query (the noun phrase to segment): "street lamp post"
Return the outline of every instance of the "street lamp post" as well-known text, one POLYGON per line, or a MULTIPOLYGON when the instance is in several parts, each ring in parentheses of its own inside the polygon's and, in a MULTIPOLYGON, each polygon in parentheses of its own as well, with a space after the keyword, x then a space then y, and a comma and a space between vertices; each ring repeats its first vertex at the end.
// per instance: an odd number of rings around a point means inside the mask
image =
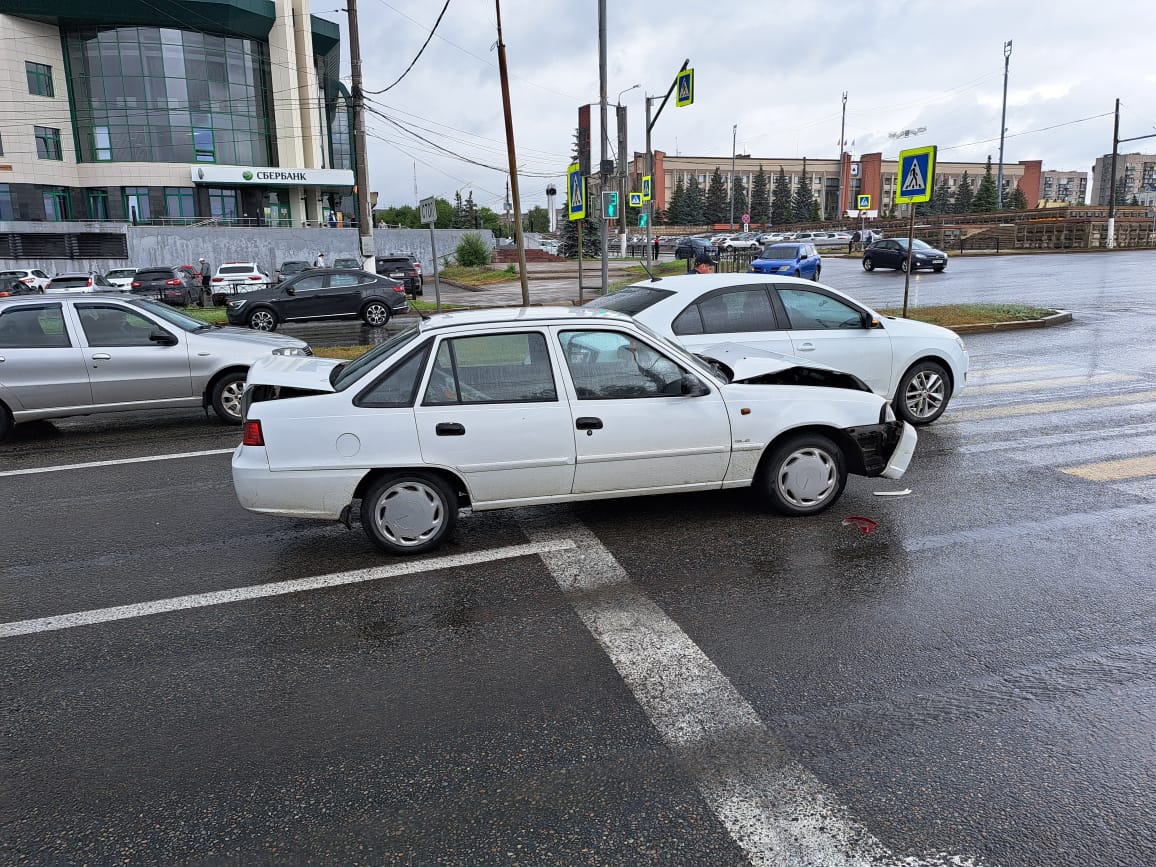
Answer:
POLYGON ((730 177, 730 229, 733 233, 734 227, 734 196, 735 174, 735 156, 737 136, 737 123, 732 127, 732 163, 730 177))
POLYGON ((998 170, 997 175, 997 210, 1001 210, 1003 206, 1003 171, 1004 149, 1004 139, 1006 127, 1006 107, 1008 72, 1009 61, 1012 50, 1012 41, 1008 40, 1004 45, 1005 69, 1003 87, 1003 104, 1001 112, 1001 127, 998 170))

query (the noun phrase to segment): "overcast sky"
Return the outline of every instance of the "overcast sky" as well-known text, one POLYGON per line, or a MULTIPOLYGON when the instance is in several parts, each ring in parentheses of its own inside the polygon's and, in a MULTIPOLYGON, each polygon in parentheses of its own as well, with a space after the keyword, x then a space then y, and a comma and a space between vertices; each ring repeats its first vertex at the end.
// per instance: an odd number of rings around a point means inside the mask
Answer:
MULTIPOLYGON (((1005 41, 1013 40, 1009 74, 1005 162, 1042 158, 1045 169, 1090 170, 1095 158, 1111 150, 1113 100, 1121 98, 1121 137, 1156 133, 1156 3, 1151 0, 1051 0, 892 0, 773 3, 766 0, 705 3, 700 0, 607 0, 608 100, 637 83, 644 86, 621 95, 629 110, 629 148, 644 150, 643 93, 663 94, 685 58, 695 70, 695 105, 679 109, 670 102, 653 130, 654 147, 674 154, 731 156, 732 126, 738 124, 737 151, 766 159, 770 171, 776 157, 837 157, 842 93, 847 90, 846 138, 853 155, 881 151, 889 159, 904 147, 937 144, 943 160, 997 160, 1005 41), (894 140, 889 133, 923 127, 926 133, 894 140)), ((492 0, 451 0, 439 27, 409 74, 388 92, 372 97, 378 109, 412 131, 478 166, 411 137, 379 116, 368 115, 370 187, 380 193, 379 206, 415 203, 415 166, 418 197, 474 191, 475 201, 500 212, 505 197, 507 161, 492 0)), ((545 186, 552 180, 562 190, 580 103, 592 102, 592 162, 598 163, 598 21, 596 0, 502 0, 503 35, 507 54, 523 209, 545 204, 545 186)), ((359 0, 365 90, 382 90, 402 74, 429 35, 445 0, 359 0)), ((336 0, 313 0, 313 13, 345 25, 336 0)), ((1121 146, 1121 151, 1156 152, 1154 139, 1121 146)), ((614 143, 614 112, 610 110, 609 132, 614 143)), ((348 74, 348 42, 341 50, 348 74)))

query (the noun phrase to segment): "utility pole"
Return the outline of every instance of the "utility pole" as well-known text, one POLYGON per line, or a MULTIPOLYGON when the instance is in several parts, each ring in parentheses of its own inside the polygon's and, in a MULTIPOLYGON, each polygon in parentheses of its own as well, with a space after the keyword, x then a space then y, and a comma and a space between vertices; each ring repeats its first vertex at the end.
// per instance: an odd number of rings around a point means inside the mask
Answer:
POLYGON ((347 4, 351 67, 351 84, 354 118, 355 177, 360 250, 363 270, 376 274, 376 253, 373 235, 372 205, 370 201, 367 164, 364 99, 358 25, 357 0, 350 0, 347 4))
POLYGON ((1119 143, 1156 138, 1156 133, 1120 139, 1119 134, 1119 119, 1120 101, 1117 97, 1115 104, 1115 114, 1110 175, 1108 223, 1108 236, 1106 246, 1112 249, 1115 245, 1115 208, 1117 193, 1115 187, 1116 179, 1117 154, 1119 143))
POLYGON ((734 227, 734 195, 735 173, 735 156, 737 136, 737 123, 732 128, 732 163, 730 177, 730 229, 733 233, 734 227))
POLYGON ((495 0, 497 33, 497 46, 508 155, 509 167, 512 189, 514 216, 516 223, 516 242, 523 306, 529 306, 529 300, 524 241, 521 225, 521 217, 516 157, 505 48, 502 36, 500 13, 500 0, 495 0))
POLYGON ((1003 86, 1003 103, 1001 111, 1001 125, 999 159, 997 177, 997 210, 1003 210, 1003 177, 1004 141, 1006 126, 1006 108, 1008 73, 1009 60, 1012 49, 1012 41, 1008 40, 1004 45, 1005 68, 1003 86))
POLYGON ((843 186, 843 169, 845 142, 845 121, 848 92, 844 91, 842 94, 842 116, 839 143, 838 165, 837 206, 838 212, 835 219, 842 220, 845 211, 843 197, 844 193, 843 186))
MULTIPOLYGON (((654 184, 654 160, 651 137, 653 127, 674 90, 678 81, 677 73, 653 118, 651 114, 651 101, 657 101, 658 97, 645 96, 646 118, 646 158, 647 172, 654 184)), ((648 272, 650 271, 651 257, 651 231, 654 206, 653 199, 646 203, 647 222, 646 227, 646 263, 648 272)), ((679 73, 689 68, 689 59, 685 59, 679 73)))
MULTIPOLYGON (((611 173, 607 169, 608 156, 607 115, 608 108, 607 89, 606 0, 598 0, 599 75, 600 81, 600 162, 599 173, 600 177, 599 200, 600 208, 604 199, 602 191, 609 188, 612 182, 611 173)), ((608 277, 608 221, 604 208, 600 222, 601 266, 601 284, 603 296, 607 293, 609 284, 608 277)))

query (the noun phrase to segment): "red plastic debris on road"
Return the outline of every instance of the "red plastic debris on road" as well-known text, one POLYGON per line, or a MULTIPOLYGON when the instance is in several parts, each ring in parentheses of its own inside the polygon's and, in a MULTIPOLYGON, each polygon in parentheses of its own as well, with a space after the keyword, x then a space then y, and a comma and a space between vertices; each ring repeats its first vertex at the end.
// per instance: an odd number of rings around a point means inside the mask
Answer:
POLYGON ((875 531, 878 527, 878 523, 872 519, 862 516, 847 516, 842 521, 842 526, 853 526, 859 529, 861 534, 869 534, 875 531))

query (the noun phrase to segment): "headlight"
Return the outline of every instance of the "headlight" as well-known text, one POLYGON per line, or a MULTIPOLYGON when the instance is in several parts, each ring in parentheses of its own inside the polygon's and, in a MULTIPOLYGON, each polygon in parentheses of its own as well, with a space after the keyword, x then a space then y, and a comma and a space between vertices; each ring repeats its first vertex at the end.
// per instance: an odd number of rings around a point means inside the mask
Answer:
POLYGON ((963 340, 957 335, 955 338, 959 346, 961 351, 965 353, 967 352, 966 346, 963 340))
POLYGON ((226 307, 234 309, 239 309, 249 302, 246 300, 226 300, 226 307))
POLYGON ((277 347, 272 350, 272 354, 279 356, 306 356, 310 355, 306 347, 288 346, 284 347, 277 347))

